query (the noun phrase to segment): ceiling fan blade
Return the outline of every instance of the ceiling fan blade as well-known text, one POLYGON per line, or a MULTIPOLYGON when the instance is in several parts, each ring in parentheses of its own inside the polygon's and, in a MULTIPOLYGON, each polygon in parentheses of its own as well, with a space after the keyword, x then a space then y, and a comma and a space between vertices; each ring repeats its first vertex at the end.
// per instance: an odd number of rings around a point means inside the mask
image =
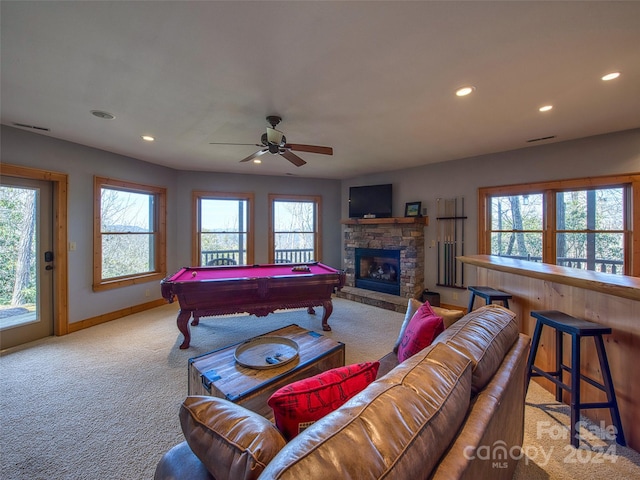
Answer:
POLYGON ((264 149, 254 153, 240 161, 240 163, 247 162, 259 157, 268 152, 268 149, 264 149))
POLYGON ((284 136, 283 132, 277 130, 273 128, 268 127, 266 128, 267 134, 267 139, 268 143, 278 145, 280 145, 284 136))
POLYGON ((293 153, 288 150, 281 151, 281 155, 298 167, 299 167, 306 164, 307 162, 293 153))
POLYGON ((223 145, 242 146, 255 146, 262 147, 264 146, 260 144, 250 143, 252 144, 242 143, 236 143, 216 142, 211 142, 208 144, 215 145, 223 145))
POLYGON ((286 144, 284 148, 287 148, 292 150, 313 153, 328 155, 333 155, 333 147, 318 146, 314 145, 294 144, 286 144))

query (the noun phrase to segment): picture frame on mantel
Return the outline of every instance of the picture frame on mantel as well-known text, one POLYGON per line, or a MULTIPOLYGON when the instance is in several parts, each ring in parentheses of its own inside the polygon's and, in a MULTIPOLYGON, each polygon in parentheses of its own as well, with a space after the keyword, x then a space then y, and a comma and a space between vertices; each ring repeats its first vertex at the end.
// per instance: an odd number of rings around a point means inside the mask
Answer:
POLYGON ((405 217, 420 217, 421 215, 421 202, 410 202, 405 204, 405 217))

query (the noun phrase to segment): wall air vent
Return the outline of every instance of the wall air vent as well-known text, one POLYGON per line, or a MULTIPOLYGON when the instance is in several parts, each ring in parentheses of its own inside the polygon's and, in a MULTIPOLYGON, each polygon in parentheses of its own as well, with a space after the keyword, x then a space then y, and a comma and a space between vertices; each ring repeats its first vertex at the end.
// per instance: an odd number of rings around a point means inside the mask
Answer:
POLYGON ((550 136, 548 136, 537 138, 532 139, 525 141, 528 143, 532 143, 547 140, 556 138, 555 134, 550 136))
POLYGON ((49 132, 51 130, 48 128, 26 124, 21 123, 13 122, 13 126, 14 126, 22 128, 26 128, 34 130, 43 131, 49 132))

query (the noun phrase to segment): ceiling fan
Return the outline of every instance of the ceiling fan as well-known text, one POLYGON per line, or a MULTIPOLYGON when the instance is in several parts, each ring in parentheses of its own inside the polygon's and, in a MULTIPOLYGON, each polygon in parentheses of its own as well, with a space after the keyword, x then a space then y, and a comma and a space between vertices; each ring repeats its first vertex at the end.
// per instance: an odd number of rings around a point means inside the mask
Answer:
POLYGON ((261 139, 261 144, 248 144, 212 142, 213 145, 254 145, 262 148, 249 156, 241 160, 240 163, 255 160, 266 153, 279 154, 295 165, 299 167, 307 163, 307 162, 292 152, 292 150, 326 155, 333 155, 333 149, 329 147, 312 145, 296 144, 287 143, 286 138, 282 132, 275 129, 282 119, 278 116, 272 115, 266 117, 267 122, 272 126, 266 128, 266 133, 262 134, 261 139))

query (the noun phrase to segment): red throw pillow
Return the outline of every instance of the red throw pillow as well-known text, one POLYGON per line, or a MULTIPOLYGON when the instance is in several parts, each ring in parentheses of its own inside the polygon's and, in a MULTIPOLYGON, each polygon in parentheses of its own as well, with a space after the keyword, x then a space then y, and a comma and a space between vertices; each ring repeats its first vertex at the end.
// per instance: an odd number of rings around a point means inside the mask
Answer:
POLYGON ((335 368, 306 379, 292 383, 277 390, 268 400, 268 404, 273 410, 276 425, 286 439, 290 440, 316 421, 338 408, 351 398, 361 391, 375 379, 379 366, 379 361, 356 364, 335 368))
POLYGON ((443 318, 435 314, 428 302, 425 302, 418 310, 411 319, 406 328, 404 336, 398 347, 397 355, 399 362, 402 362, 420 351, 430 345, 437 336, 444 331, 444 325, 443 318))

